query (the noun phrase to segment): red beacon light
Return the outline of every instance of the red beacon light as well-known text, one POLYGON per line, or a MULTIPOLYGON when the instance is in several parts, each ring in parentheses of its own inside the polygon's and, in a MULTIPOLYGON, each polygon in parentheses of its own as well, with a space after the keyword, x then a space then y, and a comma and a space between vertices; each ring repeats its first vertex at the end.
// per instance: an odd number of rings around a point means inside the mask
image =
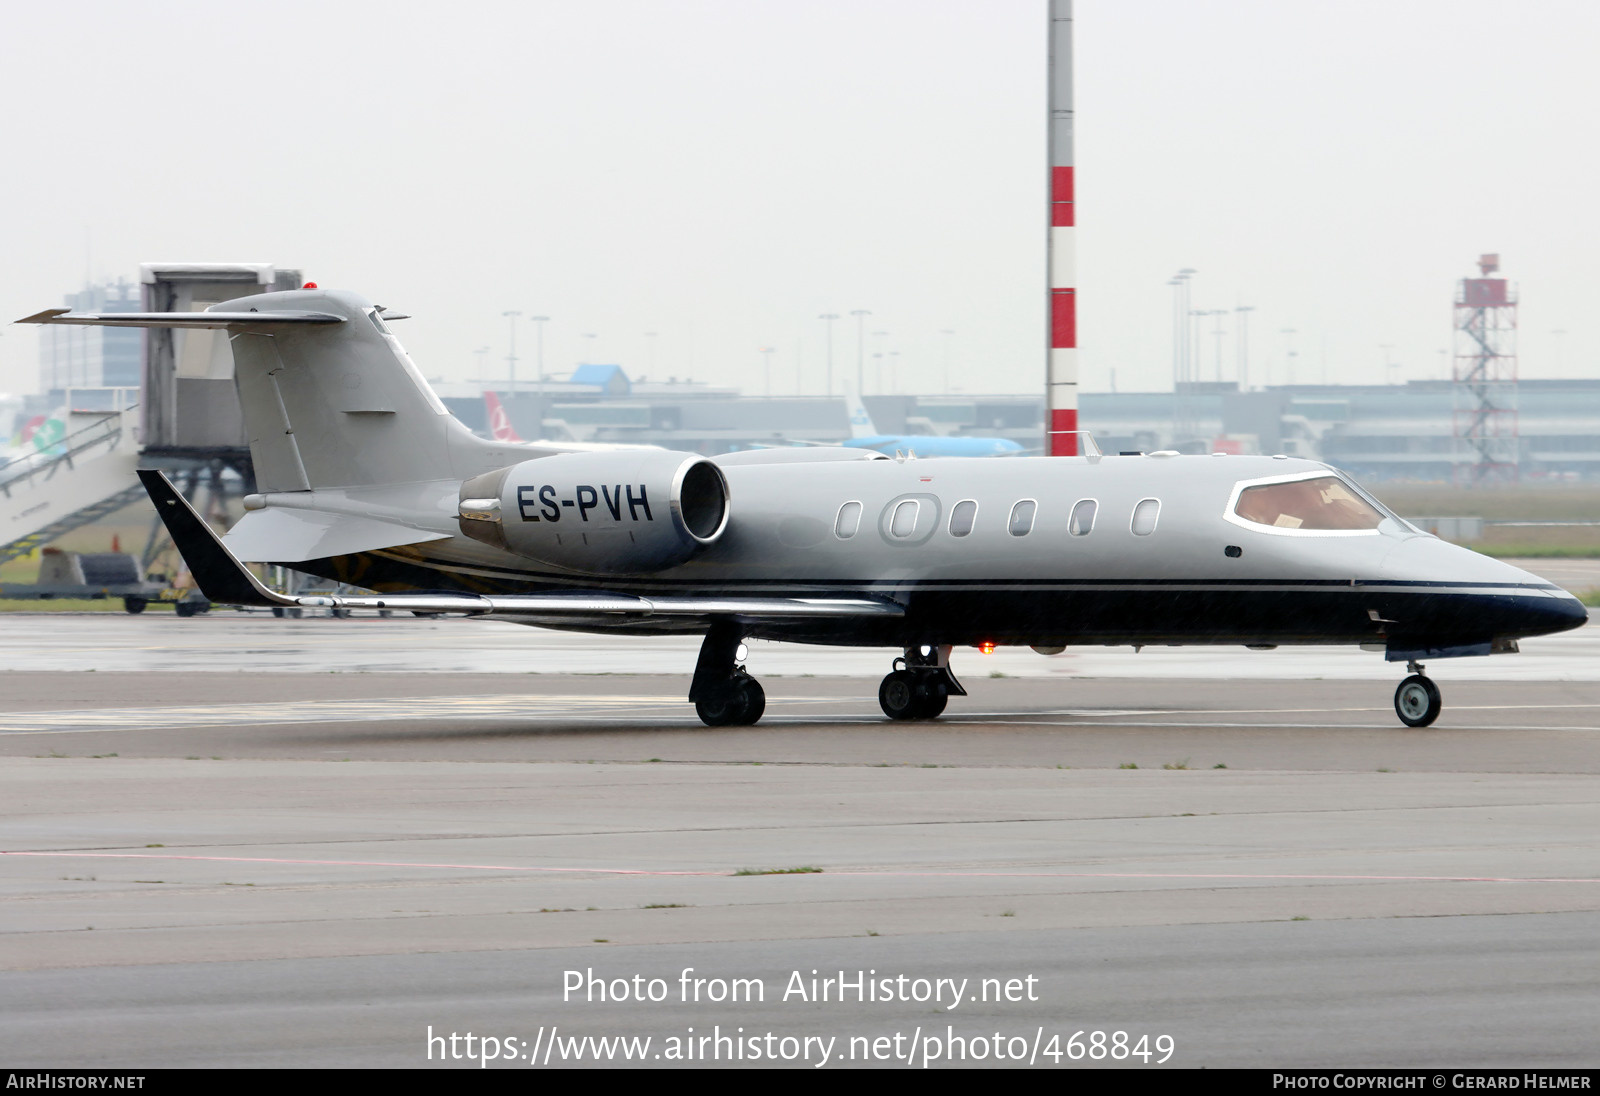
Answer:
POLYGON ((984 641, 977 645, 979 650, 983 655, 993 655, 996 645, 993 641, 984 641))
POLYGON ((319 288, 316 282, 309 281, 303 284, 303 289, 312 290, 319 288))

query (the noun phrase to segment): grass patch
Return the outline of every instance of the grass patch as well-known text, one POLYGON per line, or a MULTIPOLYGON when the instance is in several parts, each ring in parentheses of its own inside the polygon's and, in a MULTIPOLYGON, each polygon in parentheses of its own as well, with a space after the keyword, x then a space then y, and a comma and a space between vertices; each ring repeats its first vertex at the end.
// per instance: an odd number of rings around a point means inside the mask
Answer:
POLYGON ((1188 763, 1190 759, 1186 758, 1175 762, 1165 763, 1162 766, 1163 770, 1188 770, 1190 767, 1188 763))
POLYGON ((823 872, 822 868, 815 866, 797 866, 784 868, 742 868, 733 872, 733 876, 756 876, 794 874, 818 874, 823 872))
MULTIPOLYGON (((1483 554, 1498 558, 1563 559, 1581 559, 1600 558, 1600 545, 1565 545, 1522 541, 1499 543, 1487 538, 1482 542, 1465 542, 1465 546, 1483 554)), ((1568 533, 1579 532, 1592 539, 1597 535, 1594 529, 1577 530, 1565 529, 1561 530, 1550 530, 1551 533, 1568 533)))
POLYGON ((1600 589, 1587 591, 1583 594, 1581 599, 1585 605, 1592 607, 1600 607, 1600 589))
MULTIPOLYGON (((127 615, 121 597, 97 599, 75 599, 60 598, 42 599, 0 599, 0 613, 52 613, 75 612, 112 612, 127 615)), ((146 612, 164 609, 169 610, 174 603, 153 600, 148 602, 146 612)))
POLYGON ((1139 768, 1138 763, 1128 762, 1124 762, 1119 764, 1118 768, 1126 770, 1135 770, 1139 768))
POLYGON ((682 908, 687 908, 687 904, 681 903, 651 903, 640 907, 646 909, 659 909, 682 908))

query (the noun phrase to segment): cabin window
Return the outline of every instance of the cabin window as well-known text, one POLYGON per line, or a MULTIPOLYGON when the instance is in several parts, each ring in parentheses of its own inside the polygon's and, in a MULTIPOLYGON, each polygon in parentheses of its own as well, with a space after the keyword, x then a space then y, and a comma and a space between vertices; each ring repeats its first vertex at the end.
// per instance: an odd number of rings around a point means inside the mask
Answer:
POLYGON ((1069 519, 1069 532, 1075 536, 1084 536, 1092 532, 1097 510, 1097 502, 1092 499, 1086 499, 1076 502, 1069 519))
POLYGON ((975 500, 964 500, 957 503, 952 511, 949 526, 949 534, 954 537, 964 537, 970 534, 974 526, 977 504, 975 500))
POLYGON ((1131 530, 1134 535, 1147 536, 1155 531, 1159 515, 1160 507, 1159 500, 1148 498, 1140 501, 1134 509, 1131 522, 1131 530))
POLYGON ((1248 522, 1280 529, 1317 531, 1338 530, 1375 530, 1385 516, 1335 476, 1317 476, 1307 479, 1248 487, 1241 491, 1233 513, 1248 522))
POLYGON ((920 502, 916 500, 905 500, 898 504, 892 514, 890 525, 890 535, 897 538, 909 537, 915 532, 917 519, 920 508, 920 502))
POLYGON ((1031 531, 1033 524, 1037 505, 1035 500, 1028 499, 1017 502, 1012 509, 1008 525, 1008 532, 1013 536, 1025 536, 1031 531))
POLYGON ((847 539, 855 535, 859 527, 862 510, 862 504, 858 501, 850 501, 842 505, 836 518, 835 529, 836 536, 842 539, 847 539))

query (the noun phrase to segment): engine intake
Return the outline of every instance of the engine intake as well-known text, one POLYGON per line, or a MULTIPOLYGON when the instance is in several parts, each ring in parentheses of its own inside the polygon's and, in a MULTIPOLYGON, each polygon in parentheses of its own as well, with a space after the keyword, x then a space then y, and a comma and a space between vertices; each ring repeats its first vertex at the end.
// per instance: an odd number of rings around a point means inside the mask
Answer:
POLYGON ((721 470, 708 459, 667 451, 629 450, 625 451, 564 454, 530 460, 464 481, 459 492, 459 527, 464 535, 510 552, 573 571, 591 574, 627 574, 656 572, 682 563, 720 538, 729 518, 728 488, 721 470))

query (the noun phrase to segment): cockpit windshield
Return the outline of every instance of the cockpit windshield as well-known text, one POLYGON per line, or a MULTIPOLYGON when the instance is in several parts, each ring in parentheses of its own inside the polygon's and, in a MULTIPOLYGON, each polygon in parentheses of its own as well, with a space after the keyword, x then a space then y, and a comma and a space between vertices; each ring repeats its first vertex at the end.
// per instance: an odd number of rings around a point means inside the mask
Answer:
POLYGON ((1247 522, 1283 529, 1314 531, 1343 530, 1347 531, 1376 530, 1386 516, 1333 474, 1285 482, 1262 484, 1245 488, 1239 494, 1233 513, 1247 522))

